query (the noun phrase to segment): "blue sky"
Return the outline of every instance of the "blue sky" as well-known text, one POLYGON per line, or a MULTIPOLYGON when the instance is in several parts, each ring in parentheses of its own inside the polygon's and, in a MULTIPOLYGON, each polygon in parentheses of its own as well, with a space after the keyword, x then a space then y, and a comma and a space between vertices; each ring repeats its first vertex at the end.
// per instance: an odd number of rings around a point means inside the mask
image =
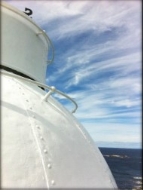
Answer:
MULTIPOLYGON (((23 11, 27 7, 33 10, 32 18, 49 36, 55 48, 55 58, 53 63, 48 67, 46 83, 55 87, 64 92, 76 100, 78 107, 78 111, 74 114, 83 125, 89 133, 98 146, 109 147, 137 148, 141 147, 141 1, 85 1, 59 1, 11 1, 9 3, 23 11)), ((61 102, 70 109, 72 105, 62 99, 61 102)))

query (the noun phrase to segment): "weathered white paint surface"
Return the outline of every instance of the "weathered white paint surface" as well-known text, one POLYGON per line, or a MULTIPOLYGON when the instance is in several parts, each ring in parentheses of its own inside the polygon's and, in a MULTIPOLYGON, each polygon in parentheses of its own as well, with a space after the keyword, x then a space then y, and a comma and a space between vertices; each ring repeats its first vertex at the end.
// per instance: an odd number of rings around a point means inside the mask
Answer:
POLYGON ((2 75, 2 183, 3 187, 34 187, 50 187, 67 188, 71 187, 98 188, 111 188, 116 187, 110 171, 101 154, 88 135, 76 118, 72 115, 53 98, 49 98, 48 102, 42 101, 44 93, 41 89, 36 86, 20 82, 19 80, 2 75))
POLYGON ((12 68, 25 74, 36 80, 43 82, 45 82, 46 70, 47 65, 46 60, 47 62, 48 42, 48 38, 44 33, 39 35, 36 34, 39 32, 43 32, 32 20, 31 18, 30 18, 22 12, 4 3, 1 7, 2 18, 1 23, 1 32, 2 36, 1 45, 1 56, 2 54, 1 64, 8 67, 12 68))
MULTIPOLYGON (((48 188, 46 189, 57 188, 107 188, 112 189, 117 187, 111 173, 105 161, 98 148, 94 144, 92 140, 84 129, 74 116, 59 103, 55 99, 50 96, 47 102, 43 100, 46 92, 35 85, 27 82, 23 82, 13 77, 2 74, 1 77, 1 86, 2 90, 1 97, 1 145, 1 184, 3 188, 48 188)), ((14 69, 16 64, 18 71, 23 71, 26 75, 28 73, 36 79, 41 81, 45 71, 39 69, 39 74, 37 70, 31 71, 30 67, 34 69, 35 65, 25 66, 26 62, 19 58, 19 62, 17 62, 17 54, 14 54, 15 50, 12 49, 9 55, 6 52, 8 47, 3 40, 4 47, 2 52, 2 61, 8 61, 6 65, 14 69), (9 57, 3 56, 3 54, 9 56, 9 57)), ((16 10, 12 8, 9 9, 5 7, 5 14, 9 14, 13 10, 15 15, 16 14, 16 10)), ((7 42, 7 35, 6 28, 4 30, 6 33, 2 33, 7 42)), ((16 22, 13 17, 11 25, 11 33, 13 29, 12 24, 16 22)), ((39 54, 38 60, 39 59, 43 60, 43 54, 39 54)), ((34 48, 29 40, 30 47, 35 51, 35 45, 34 48)), ((27 55, 27 49, 23 49, 23 54, 27 55)), ((36 67, 40 67, 38 61, 36 63, 36 67)), ((43 39, 40 40, 39 44, 43 44, 43 39)), ((32 23, 27 19, 28 25, 32 23)), ((13 42, 12 37, 8 38, 13 42)), ((23 32, 23 40, 25 36, 23 32)), ((17 16, 20 16, 18 11, 17 16)), ((11 19, 11 15, 8 19, 11 19)), ((35 35, 34 33, 30 35, 35 35)))

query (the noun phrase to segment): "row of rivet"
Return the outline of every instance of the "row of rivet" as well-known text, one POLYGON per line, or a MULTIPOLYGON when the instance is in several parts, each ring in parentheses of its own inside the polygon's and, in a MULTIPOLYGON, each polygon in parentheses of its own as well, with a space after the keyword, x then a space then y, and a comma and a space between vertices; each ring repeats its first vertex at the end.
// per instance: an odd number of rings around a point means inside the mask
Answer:
MULTIPOLYGON (((53 165, 49 164, 47 165, 48 169, 51 169, 53 167, 51 166, 53 165)), ((43 150, 44 154, 48 154, 48 153, 47 149, 45 149, 43 150)), ((55 181, 53 180, 51 180, 51 185, 55 185, 55 181)), ((44 140, 44 139, 41 135, 40 138, 43 142, 44 140)), ((38 125, 35 126, 39 129, 40 129, 40 126, 38 125)))
MULTIPOLYGON (((53 167, 51 166, 53 165, 49 164, 47 165, 48 169, 51 169, 53 167)), ((44 149, 43 151, 46 155, 48 153, 47 149, 44 149)), ((51 185, 54 185, 55 183, 55 181, 53 180, 51 180, 51 185)), ((35 126, 37 127, 35 128, 40 129, 40 126, 38 125, 35 126)), ((40 135, 40 139, 43 140, 45 139, 40 135)), ((35 115, 33 113, 32 117, 35 118, 35 115)), ((29 102, 28 98, 27 100, 26 98, 26 102, 29 102)), ((29 107, 30 110, 32 110, 32 107, 29 107)), ((23 92, 22 95, 25 95, 23 92)), ((18 88, 21 89, 21 87, 18 88)))

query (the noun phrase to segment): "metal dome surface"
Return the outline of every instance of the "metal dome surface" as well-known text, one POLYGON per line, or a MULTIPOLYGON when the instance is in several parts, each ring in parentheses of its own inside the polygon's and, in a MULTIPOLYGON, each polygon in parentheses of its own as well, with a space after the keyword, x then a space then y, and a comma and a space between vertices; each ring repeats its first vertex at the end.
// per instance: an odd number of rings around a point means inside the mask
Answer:
POLYGON ((2 73, 2 151, 2 186, 6 188, 27 188, 52 188, 50 187, 59 188, 111 188, 116 187, 113 177, 103 157, 98 149, 94 145, 91 139, 76 118, 53 98, 49 97, 48 102, 43 101, 42 98, 44 96, 45 92, 35 85, 31 84, 6 76, 2 73))

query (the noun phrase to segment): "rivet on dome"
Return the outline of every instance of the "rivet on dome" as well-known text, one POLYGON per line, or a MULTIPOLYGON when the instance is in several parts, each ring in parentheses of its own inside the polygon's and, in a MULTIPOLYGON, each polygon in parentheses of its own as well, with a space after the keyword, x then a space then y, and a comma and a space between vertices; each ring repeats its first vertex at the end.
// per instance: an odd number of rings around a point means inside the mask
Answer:
POLYGON ((48 150, 44 149, 44 153, 47 153, 47 151, 48 150))
POLYGON ((50 170, 52 166, 50 165, 52 164, 48 164, 48 167, 50 170))
POLYGON ((53 181, 52 179, 51 184, 54 185, 55 183, 54 179, 53 181))

